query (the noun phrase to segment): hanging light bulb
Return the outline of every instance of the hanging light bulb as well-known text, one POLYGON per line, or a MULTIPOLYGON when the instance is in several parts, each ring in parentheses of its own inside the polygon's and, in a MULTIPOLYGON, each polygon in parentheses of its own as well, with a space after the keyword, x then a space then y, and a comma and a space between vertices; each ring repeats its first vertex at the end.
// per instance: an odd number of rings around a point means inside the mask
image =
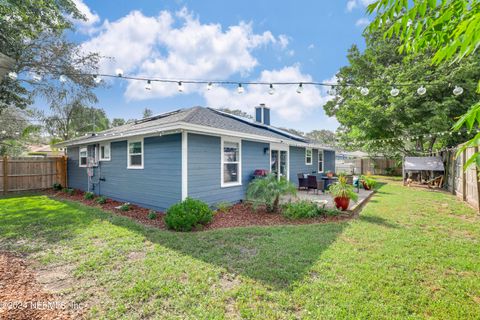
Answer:
POLYGON ((270 84, 269 88, 269 92, 267 92, 271 95, 273 95, 275 92, 275 88, 274 90, 273 84, 270 84))
POLYGON ((65 83, 67 81, 67 77, 64 75, 60 75, 59 80, 60 82, 65 83))
POLYGON ((464 90, 463 89, 463 88, 459 86, 455 86, 454 91, 453 89, 453 94, 456 96, 458 96, 462 94, 464 90))
POLYGON ((121 69, 119 68, 115 70, 116 75, 119 77, 123 77, 124 71, 121 69))
POLYGON ((213 87, 212 81, 211 83, 210 81, 207 85, 207 90, 210 91, 213 87))
POLYGON ((360 89, 360 93, 364 96, 368 95, 369 93, 369 89, 365 87, 363 87, 360 89))
POLYGON ((177 89, 179 92, 183 92, 184 88, 183 90, 183 85, 181 81, 179 82, 178 83, 177 89))
POLYGON ((151 80, 147 80, 147 84, 145 85, 145 89, 149 91, 152 89, 151 80))
POLYGON ((9 71, 8 76, 11 80, 16 80, 18 76, 16 72, 10 72, 9 71))
POLYGON ((398 96, 399 92, 400 93, 399 89, 398 89, 394 87, 394 88, 391 89, 390 94, 394 97, 398 96))
POLYGON ((97 84, 101 83, 102 79, 100 76, 96 75, 94 75, 94 82, 97 84))
POLYGON ((303 90, 303 84, 301 83, 300 82, 297 88, 296 91, 298 94, 301 94, 303 90))
POLYGON ((237 92, 240 94, 244 93, 244 88, 243 88, 241 83, 238 84, 237 92))
POLYGON ((425 94, 426 92, 426 88, 423 86, 419 87, 417 90, 417 94, 421 96, 425 94))

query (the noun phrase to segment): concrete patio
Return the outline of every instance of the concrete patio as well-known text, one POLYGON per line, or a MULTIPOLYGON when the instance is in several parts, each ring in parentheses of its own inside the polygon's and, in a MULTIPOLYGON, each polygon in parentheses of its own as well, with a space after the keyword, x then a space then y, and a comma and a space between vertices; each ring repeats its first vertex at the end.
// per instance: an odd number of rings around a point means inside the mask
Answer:
MULTIPOLYGON (((308 200, 316 202, 319 201, 327 201, 326 207, 331 208, 335 206, 333 198, 331 194, 327 192, 323 194, 320 190, 317 195, 316 191, 297 190, 297 194, 295 197, 289 196, 282 198, 283 203, 292 201, 303 200, 308 200)), ((351 211, 355 210, 359 206, 363 205, 364 201, 368 199, 373 192, 372 190, 367 191, 362 188, 358 189, 358 198, 357 202, 350 201, 348 210, 351 211)), ((354 190, 357 191, 357 189, 354 190)))

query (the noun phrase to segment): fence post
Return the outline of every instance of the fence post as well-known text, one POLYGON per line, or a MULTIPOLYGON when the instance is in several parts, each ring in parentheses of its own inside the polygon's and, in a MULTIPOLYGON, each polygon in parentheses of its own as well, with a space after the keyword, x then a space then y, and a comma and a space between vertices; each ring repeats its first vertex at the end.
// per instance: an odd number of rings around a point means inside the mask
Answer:
MULTIPOLYGON (((477 193, 477 212, 479 212, 480 214, 480 189, 479 172, 478 167, 475 163, 475 172, 476 176, 475 181, 476 179, 477 193)), ((479 150, 478 146, 474 147, 474 153, 476 154, 479 150)))
POLYGON ((62 156, 62 184, 63 186, 68 187, 67 174, 67 156, 62 156))
POLYGON ((466 151, 465 149, 462 153, 462 168, 461 166, 462 174, 462 197, 463 201, 466 201, 467 197, 467 190, 466 171, 464 170, 464 166, 466 162, 466 151))
POLYGON ((3 194, 6 194, 8 190, 7 191, 8 185, 8 158, 9 157, 5 156, 3 158, 3 194))

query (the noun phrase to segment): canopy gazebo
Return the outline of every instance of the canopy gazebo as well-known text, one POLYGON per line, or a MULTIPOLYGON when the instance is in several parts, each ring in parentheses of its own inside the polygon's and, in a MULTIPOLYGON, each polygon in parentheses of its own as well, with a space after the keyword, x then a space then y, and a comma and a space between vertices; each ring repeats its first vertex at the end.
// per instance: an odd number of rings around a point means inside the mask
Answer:
POLYGON ((437 156, 429 156, 427 157, 405 157, 403 163, 403 183, 409 185, 415 181, 421 184, 427 185, 429 186, 434 185, 438 187, 442 186, 444 174, 445 170, 443 161, 441 157, 437 156))

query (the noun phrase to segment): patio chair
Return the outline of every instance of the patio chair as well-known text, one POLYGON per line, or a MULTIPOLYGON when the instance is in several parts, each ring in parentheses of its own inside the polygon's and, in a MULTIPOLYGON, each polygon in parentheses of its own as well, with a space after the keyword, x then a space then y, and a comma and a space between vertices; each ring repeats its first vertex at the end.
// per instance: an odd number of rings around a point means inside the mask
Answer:
MULTIPOLYGON (((311 189, 315 190, 318 195, 319 184, 319 180, 318 182, 316 175, 308 175, 307 178, 308 186, 307 191, 310 191, 311 189)), ((321 179, 320 182, 323 182, 321 179)), ((321 188, 321 183, 320 186, 321 188)))
POLYGON ((308 190, 308 182, 307 178, 305 178, 303 173, 299 173, 297 174, 298 182, 298 188, 299 190, 302 189, 308 190))

